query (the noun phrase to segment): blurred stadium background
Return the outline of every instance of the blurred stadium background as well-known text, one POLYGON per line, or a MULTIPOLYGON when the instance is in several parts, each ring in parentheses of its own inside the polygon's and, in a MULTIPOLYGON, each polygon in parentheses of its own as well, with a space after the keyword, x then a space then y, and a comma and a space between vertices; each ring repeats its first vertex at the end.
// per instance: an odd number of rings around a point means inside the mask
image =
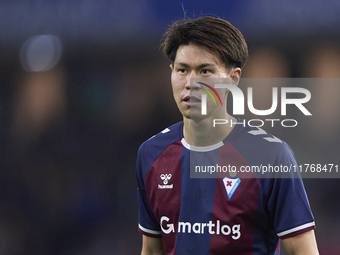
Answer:
MULTIPOLYGON (((242 31, 249 45, 250 59, 245 68, 244 77, 281 77, 340 78, 340 0, 281 1, 261 0, 224 1, 94 0, 53 1, 23 0, 12 1, 0 0, 0 7, 0 180, 0 254, 9 255, 47 254, 52 255, 76 255, 139 254, 142 236, 137 232, 137 208, 134 169, 137 149, 143 141, 181 119, 172 97, 169 64, 159 50, 160 38, 169 23, 183 17, 182 4, 189 17, 211 14, 228 20, 242 31)), ((299 162, 339 163, 339 129, 340 86, 330 90, 313 89, 312 96, 316 99, 311 111, 321 118, 304 123, 306 128, 280 134, 292 147, 299 162)), ((340 254, 340 218, 340 179, 306 179, 305 184, 317 225, 316 234, 321 254, 340 254)))

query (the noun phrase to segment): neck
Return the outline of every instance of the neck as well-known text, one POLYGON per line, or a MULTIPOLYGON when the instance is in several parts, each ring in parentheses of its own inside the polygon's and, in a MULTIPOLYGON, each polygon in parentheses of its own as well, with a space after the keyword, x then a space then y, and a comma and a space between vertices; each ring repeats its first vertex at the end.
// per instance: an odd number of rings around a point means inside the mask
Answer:
POLYGON ((233 117, 226 112, 223 117, 219 117, 219 119, 224 119, 228 120, 228 124, 219 125, 213 126, 213 118, 206 118, 198 120, 193 120, 188 118, 184 118, 184 124, 183 131, 184 137, 187 143, 193 146, 198 146, 200 147, 213 145, 218 143, 224 139, 229 135, 232 130, 234 126, 230 126, 230 122, 236 123, 238 121, 233 117))

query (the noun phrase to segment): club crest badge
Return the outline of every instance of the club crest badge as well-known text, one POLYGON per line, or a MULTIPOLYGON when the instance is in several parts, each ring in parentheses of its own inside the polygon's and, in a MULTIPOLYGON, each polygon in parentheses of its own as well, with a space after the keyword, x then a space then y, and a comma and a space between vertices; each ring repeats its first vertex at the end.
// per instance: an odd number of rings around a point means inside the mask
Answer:
POLYGON ((231 198, 238 187, 241 181, 239 178, 235 179, 231 179, 227 177, 226 177, 221 181, 223 181, 225 189, 229 199, 231 199, 231 198))

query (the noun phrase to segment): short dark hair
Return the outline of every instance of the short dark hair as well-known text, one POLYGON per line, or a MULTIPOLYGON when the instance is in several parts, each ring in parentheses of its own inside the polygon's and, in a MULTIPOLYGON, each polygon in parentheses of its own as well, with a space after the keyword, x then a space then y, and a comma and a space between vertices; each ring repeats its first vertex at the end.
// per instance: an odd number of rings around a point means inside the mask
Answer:
POLYGON ((245 64, 248 58, 248 48, 245 40, 241 32, 229 22, 223 19, 209 16, 194 19, 186 18, 177 21, 170 25, 164 35, 164 39, 161 45, 164 55, 174 63, 179 46, 193 44, 205 47, 217 53, 221 61, 225 64, 227 68, 234 67, 238 67, 242 68, 245 64))

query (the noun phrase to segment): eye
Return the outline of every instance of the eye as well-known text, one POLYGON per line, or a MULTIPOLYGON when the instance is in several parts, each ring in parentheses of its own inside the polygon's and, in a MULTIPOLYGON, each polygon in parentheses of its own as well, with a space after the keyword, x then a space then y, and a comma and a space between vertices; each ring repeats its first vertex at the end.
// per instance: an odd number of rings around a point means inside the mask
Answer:
POLYGON ((185 69, 179 69, 177 70, 179 73, 183 73, 183 74, 187 72, 187 70, 185 69))
POLYGON ((201 73, 206 75, 207 74, 208 74, 212 73, 211 70, 207 69, 203 69, 202 68, 201 73))

